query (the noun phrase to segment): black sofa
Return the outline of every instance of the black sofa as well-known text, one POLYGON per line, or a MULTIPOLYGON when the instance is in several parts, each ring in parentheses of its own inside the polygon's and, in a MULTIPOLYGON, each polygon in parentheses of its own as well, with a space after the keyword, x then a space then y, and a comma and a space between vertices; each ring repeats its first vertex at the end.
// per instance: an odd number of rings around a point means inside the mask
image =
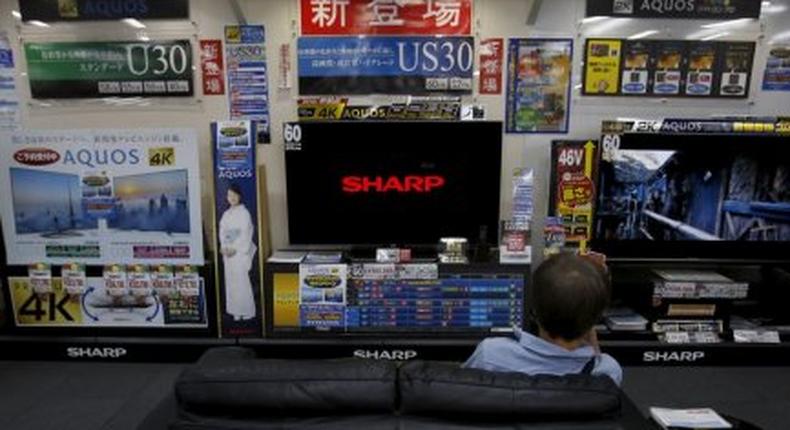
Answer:
POLYGON ((232 347, 209 350, 194 366, 186 369, 176 381, 174 395, 167 398, 141 425, 140 429, 169 428, 175 430, 238 429, 379 429, 396 430, 419 429, 616 429, 649 429, 653 427, 610 379, 604 376, 570 375, 561 377, 546 375, 531 376, 513 373, 499 373, 460 368, 457 363, 415 361, 402 363, 356 359, 318 360, 291 360, 257 359, 251 349, 232 347))

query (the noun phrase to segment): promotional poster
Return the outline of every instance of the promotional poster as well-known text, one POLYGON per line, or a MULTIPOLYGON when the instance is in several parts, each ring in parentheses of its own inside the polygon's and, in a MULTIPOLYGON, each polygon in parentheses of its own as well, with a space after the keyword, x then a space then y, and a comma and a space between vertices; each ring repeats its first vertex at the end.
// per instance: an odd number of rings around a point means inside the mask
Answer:
POLYGON ((15 69, 13 53, 6 34, 0 31, 0 132, 15 131, 20 127, 20 119, 19 98, 17 92, 15 77, 15 69))
POLYGON ((300 264, 299 269, 299 300, 300 326, 317 328, 342 327, 346 325, 345 317, 346 307, 346 293, 348 273, 348 266, 344 264, 322 264, 318 265, 300 264))
POLYGON ((155 41, 25 43, 24 48, 32 97, 36 99, 52 99, 115 97, 193 97, 192 48, 189 40, 159 40, 155 41))
POLYGON ((261 273, 259 261, 259 246, 258 199, 255 153, 255 126, 249 121, 225 121, 212 124, 214 154, 215 194, 215 217, 216 281, 218 288, 222 336, 260 336, 262 331, 260 304, 261 290, 261 273))
POLYGON ((790 91, 790 45, 778 45, 770 47, 765 69, 762 86, 763 91, 790 91))
POLYGON ((472 92, 474 58, 474 41, 472 37, 388 37, 376 36, 363 38, 354 36, 325 38, 311 37, 301 37, 298 41, 298 68, 299 92, 303 95, 327 95, 344 94, 353 95, 376 94, 422 94, 439 92, 468 94, 472 92))
POLYGON ((230 111, 230 119, 254 121, 256 130, 255 143, 270 143, 270 121, 265 34, 264 25, 233 25, 225 27, 225 47, 226 51, 228 92, 230 111))
POLYGON ((570 81, 573 41, 569 39, 509 39, 508 50, 508 68, 506 129, 506 133, 567 133, 569 119, 570 81))
POLYGON ((185 129, 90 129, 92 130, 33 131, 5 134, 0 137, 0 193, 8 200, 0 208, 8 265, 22 265, 41 262, 63 264, 77 260, 89 265, 146 263, 202 265, 204 261, 200 202, 201 194, 199 166, 196 136, 193 131, 185 129))
MULTIPOLYGON (((42 283, 40 276, 21 277, 12 277, 8 279, 13 312, 17 327, 123 327, 146 328, 201 328, 207 326, 204 285, 203 279, 198 277, 194 291, 173 290, 165 292, 153 288, 152 278, 159 270, 169 270, 172 276, 173 266, 156 266, 134 265, 127 268, 121 265, 108 265, 102 277, 85 276, 85 267, 78 264, 68 264, 61 267, 61 276, 52 277, 46 290, 35 286, 42 283)), ((192 273, 197 274, 196 268, 187 269, 177 268, 174 282, 180 283, 192 273)))
POLYGON ((583 95, 610 96, 639 96, 705 98, 717 97, 726 98, 743 98, 748 96, 755 46, 754 42, 644 40, 586 39, 583 95))
POLYGON ((593 203, 595 198, 594 183, 596 179, 597 153, 597 142, 592 140, 584 141, 561 141, 552 141, 552 178, 550 194, 550 215, 555 216, 560 220, 565 231, 565 239, 569 242, 577 242, 586 241, 591 238, 593 217, 593 203))
POLYGON ((301 14, 301 27, 303 35, 365 35, 369 34, 448 35, 467 35, 471 34, 472 10, 472 0, 385 1, 355 0, 300 0, 301 14))

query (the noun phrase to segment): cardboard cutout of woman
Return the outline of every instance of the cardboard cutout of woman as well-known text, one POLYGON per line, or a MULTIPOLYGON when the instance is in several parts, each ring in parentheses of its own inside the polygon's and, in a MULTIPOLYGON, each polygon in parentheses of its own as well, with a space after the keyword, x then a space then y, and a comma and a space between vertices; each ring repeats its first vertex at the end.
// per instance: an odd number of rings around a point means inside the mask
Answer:
POLYGON ((230 184, 227 193, 227 199, 229 206, 222 215, 219 225, 220 251, 223 255, 225 290, 225 303, 226 313, 232 315, 236 321, 254 318, 256 314, 255 304, 252 284, 249 275, 257 248, 253 241, 254 227, 250 213, 242 201, 243 197, 240 187, 236 184, 230 184))

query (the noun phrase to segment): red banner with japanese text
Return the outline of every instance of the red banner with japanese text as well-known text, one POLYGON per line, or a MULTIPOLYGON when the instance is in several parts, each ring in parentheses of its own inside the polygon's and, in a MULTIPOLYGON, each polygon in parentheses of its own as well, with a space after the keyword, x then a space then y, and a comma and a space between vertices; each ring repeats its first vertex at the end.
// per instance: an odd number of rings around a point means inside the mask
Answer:
POLYGON ((480 58, 479 93, 489 95, 502 94, 503 45, 503 38, 483 39, 480 44, 480 58))
POLYGON ((301 27, 302 35, 351 35, 355 34, 386 35, 467 35, 471 34, 472 8, 472 0, 300 0, 301 10, 301 27))
POLYGON ((221 40, 200 40, 200 54, 203 85, 203 95, 225 95, 224 70, 224 64, 221 40))

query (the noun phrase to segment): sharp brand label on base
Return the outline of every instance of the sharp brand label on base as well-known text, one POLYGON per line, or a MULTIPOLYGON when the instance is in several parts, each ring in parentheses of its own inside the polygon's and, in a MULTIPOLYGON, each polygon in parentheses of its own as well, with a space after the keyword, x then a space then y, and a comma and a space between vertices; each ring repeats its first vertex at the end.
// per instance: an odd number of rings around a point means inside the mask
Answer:
POLYGON ((416 350, 367 350, 360 349, 354 350, 353 355, 356 358, 383 360, 388 360, 401 361, 410 360, 416 358, 418 354, 416 350))
POLYGON ((696 362, 705 358, 705 352, 701 351, 645 351, 643 354, 643 362, 662 362, 666 363, 671 362, 696 362))
POLYGON ((127 355, 127 350, 122 347, 105 347, 101 348, 97 347, 67 347, 67 356, 70 358, 80 359, 81 358, 100 358, 105 359, 110 358, 117 359, 127 355))

